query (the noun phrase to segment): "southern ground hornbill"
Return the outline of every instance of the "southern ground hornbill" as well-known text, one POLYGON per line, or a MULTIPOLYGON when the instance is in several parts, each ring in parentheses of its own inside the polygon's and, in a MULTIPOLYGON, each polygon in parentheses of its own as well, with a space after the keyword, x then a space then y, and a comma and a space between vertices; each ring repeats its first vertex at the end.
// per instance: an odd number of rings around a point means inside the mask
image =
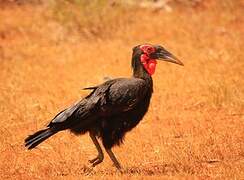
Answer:
POLYGON ((102 162, 104 158, 104 155, 102 150, 96 137, 100 138, 105 149, 110 158, 118 169, 122 168, 111 150, 114 145, 120 145, 126 133, 136 126, 142 119, 148 109, 153 89, 152 75, 154 74, 157 62, 155 61, 160 59, 166 61, 178 64, 183 65, 176 57, 159 45, 144 44, 133 47, 132 62, 133 75, 132 78, 121 78, 109 80, 100 85, 92 87, 84 88, 92 91, 88 96, 66 109, 56 115, 45 129, 37 132, 29 136, 25 139, 25 145, 28 149, 32 149, 48 138, 60 131, 68 129, 75 134, 84 134, 88 132, 98 152, 98 156, 95 158, 89 161, 93 167, 102 162))

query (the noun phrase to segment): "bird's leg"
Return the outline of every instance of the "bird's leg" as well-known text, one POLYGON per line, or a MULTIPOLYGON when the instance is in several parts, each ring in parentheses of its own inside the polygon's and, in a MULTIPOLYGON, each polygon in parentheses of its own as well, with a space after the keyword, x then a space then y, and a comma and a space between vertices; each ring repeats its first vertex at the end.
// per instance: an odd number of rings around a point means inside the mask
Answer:
POLYGON ((94 167, 103 161, 104 157, 103 151, 102 150, 100 146, 98 141, 97 140, 95 136, 91 131, 89 134, 98 152, 98 153, 97 157, 91 160, 88 161, 93 164, 91 165, 94 167))
POLYGON ((121 167, 120 163, 119 163, 111 149, 106 149, 106 151, 110 158, 113 162, 116 168, 120 171, 121 171, 121 167))

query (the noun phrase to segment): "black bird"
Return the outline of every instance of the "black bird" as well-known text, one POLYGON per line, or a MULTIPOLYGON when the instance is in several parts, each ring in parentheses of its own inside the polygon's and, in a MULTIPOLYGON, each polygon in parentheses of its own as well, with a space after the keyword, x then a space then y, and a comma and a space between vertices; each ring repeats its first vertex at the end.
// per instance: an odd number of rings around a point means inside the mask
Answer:
POLYGON ((39 131, 29 136, 25 140, 25 145, 28 149, 32 149, 48 138, 60 131, 68 129, 75 134, 84 134, 88 132, 98 152, 97 157, 89 161, 93 167, 102 162, 104 158, 104 155, 101 147, 98 142, 97 137, 101 139, 103 146, 116 167, 120 170, 121 166, 113 153, 111 149, 114 145, 120 145, 122 142, 126 133, 135 127, 142 119, 148 109, 153 89, 152 75, 154 74, 157 62, 159 59, 173 63, 184 65, 176 57, 159 45, 143 44, 133 48, 132 60, 131 67, 132 65, 133 74, 132 78, 120 78, 109 80, 100 85, 92 87, 84 88, 87 90, 93 90, 90 94, 78 102, 57 114, 45 129, 39 131))

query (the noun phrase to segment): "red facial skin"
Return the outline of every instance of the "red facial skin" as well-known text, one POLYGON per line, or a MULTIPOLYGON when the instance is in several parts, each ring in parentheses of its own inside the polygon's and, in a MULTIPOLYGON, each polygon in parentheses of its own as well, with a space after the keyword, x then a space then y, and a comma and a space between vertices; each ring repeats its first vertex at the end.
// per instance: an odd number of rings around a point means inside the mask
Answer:
POLYGON ((142 50, 144 54, 142 54, 140 58, 141 62, 146 70, 150 76, 154 74, 155 73, 156 65, 157 63, 155 59, 150 59, 149 57, 151 53, 155 52, 155 48, 153 46, 149 45, 141 45, 140 48, 142 50))

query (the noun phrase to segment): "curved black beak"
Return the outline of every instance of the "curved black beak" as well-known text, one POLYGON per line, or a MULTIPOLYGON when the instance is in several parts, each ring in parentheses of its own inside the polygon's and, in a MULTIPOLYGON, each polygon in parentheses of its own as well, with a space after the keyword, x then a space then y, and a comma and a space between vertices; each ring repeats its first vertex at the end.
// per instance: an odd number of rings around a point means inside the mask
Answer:
POLYGON ((157 48, 157 49, 154 55, 156 59, 166 61, 177 64, 183 66, 184 66, 184 65, 179 59, 169 52, 162 47, 160 46, 155 47, 157 48))

